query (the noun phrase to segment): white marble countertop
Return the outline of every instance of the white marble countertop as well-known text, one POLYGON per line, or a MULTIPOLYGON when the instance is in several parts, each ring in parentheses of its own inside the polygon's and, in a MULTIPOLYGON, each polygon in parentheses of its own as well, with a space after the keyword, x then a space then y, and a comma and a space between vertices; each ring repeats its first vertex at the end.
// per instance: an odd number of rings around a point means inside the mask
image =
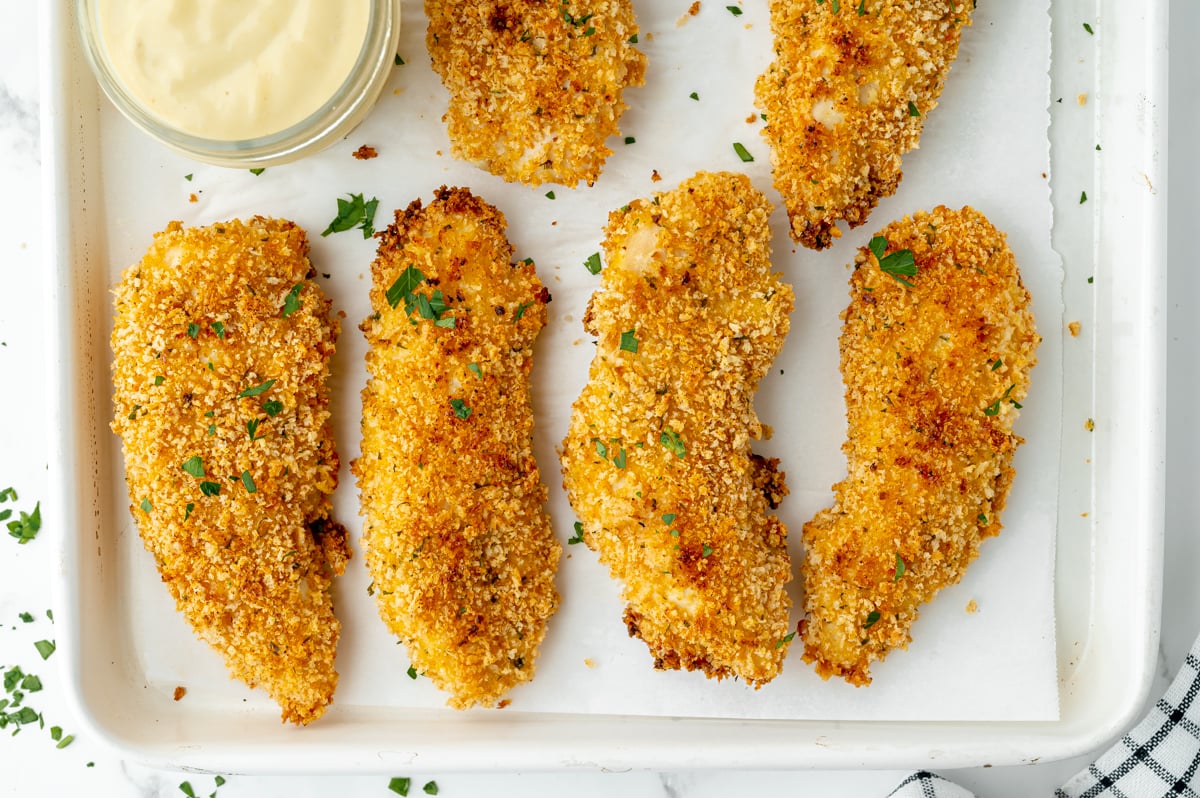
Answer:
MULTIPOLYGON (((15 487, 20 500, 4 505, 29 511, 47 489, 47 415, 44 398, 46 356, 41 331, 43 244, 39 239, 40 179, 36 4, 0 0, 0 191, 0 285, 4 286, 0 317, 0 488, 15 487)), ((1200 156, 1192 143, 1200 126, 1200 58, 1193 44, 1200 34, 1200 5, 1190 0, 1171 0, 1170 187, 1167 498, 1163 619, 1159 671, 1152 694, 1160 694, 1200 629, 1200 536, 1196 533, 1200 496, 1193 483, 1200 472, 1200 427, 1192 419, 1200 382, 1194 359, 1200 342, 1200 284, 1192 232, 1200 215, 1200 156)), ((62 698, 53 658, 43 663, 32 644, 55 637, 50 618, 51 554, 44 538, 59 533, 47 524, 38 540, 21 547, 4 532, 0 541, 0 671, 17 664, 40 677, 44 690, 27 695, 26 703, 44 715, 46 730, 29 725, 16 736, 0 735, 0 795, 182 796, 180 784, 188 780, 197 796, 214 793, 214 776, 154 770, 123 761, 101 741, 82 735, 58 750, 48 729, 59 725, 65 738, 77 729, 62 698)), ((885 796, 906 773, 899 771, 820 772, 712 772, 459 775, 454 773, 395 773, 412 779, 411 795, 422 795, 421 786, 433 779, 444 796, 602 796, 618 791, 628 798, 778 794, 833 796, 885 796)), ((387 796, 386 776, 232 776, 215 792, 222 797, 387 796)), ((1016 768, 983 768, 942 773, 983 796, 1046 795, 1089 761, 1083 758, 1016 768)))

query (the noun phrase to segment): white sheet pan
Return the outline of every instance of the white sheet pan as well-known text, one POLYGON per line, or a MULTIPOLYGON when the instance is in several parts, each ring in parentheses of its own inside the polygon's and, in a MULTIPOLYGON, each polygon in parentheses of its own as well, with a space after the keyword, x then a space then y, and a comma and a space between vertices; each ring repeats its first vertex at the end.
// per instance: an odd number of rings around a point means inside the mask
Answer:
MULTIPOLYGON (((48 242, 46 331, 54 352, 49 393, 61 422, 53 432, 55 505, 63 511, 59 591, 61 653, 82 719, 133 757, 166 765, 236 771, 390 769, 403 765, 440 769, 667 768, 1006 764, 1068 755, 1103 742, 1139 709, 1149 682, 1158 626, 1162 528, 1165 245, 1165 7, 1132 8, 1114 1, 1052 3, 1052 91, 1067 104, 1086 93, 1088 113, 1051 113, 1051 177, 1057 218, 1052 241, 1062 259, 1064 320, 1080 321, 1083 333, 1064 347, 1062 362, 1062 445, 1058 475, 1056 603, 1060 720, 1038 722, 705 718, 540 712, 468 713, 360 702, 302 731, 280 727, 270 710, 233 718, 219 706, 169 704, 129 645, 129 631, 117 628, 143 596, 123 581, 129 549, 119 470, 113 468, 106 347, 112 270, 107 229, 121 210, 99 207, 108 181, 122 179, 117 153, 128 156, 137 146, 98 142, 99 116, 96 90, 77 51, 67 3, 45 4, 42 15, 46 235, 48 242), (1078 212, 1079 190, 1087 190, 1089 213, 1078 212)), ((543 463, 545 481, 557 482, 553 464, 543 463)), ((419 9, 407 8, 410 24, 420 24, 419 9)), ((342 339, 354 336, 352 317, 342 339)))

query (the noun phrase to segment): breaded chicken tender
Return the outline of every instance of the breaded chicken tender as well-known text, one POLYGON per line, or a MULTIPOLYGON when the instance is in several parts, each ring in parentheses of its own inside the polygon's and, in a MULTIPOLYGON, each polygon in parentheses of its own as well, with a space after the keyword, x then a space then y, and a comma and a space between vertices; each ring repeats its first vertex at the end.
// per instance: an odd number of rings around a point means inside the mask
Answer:
POLYGON ((840 342, 842 375, 846 386, 848 477, 834 486, 834 506, 817 514, 803 529, 806 620, 801 624, 806 658, 824 678, 836 675, 857 686, 870 683, 869 665, 898 647, 906 649, 919 607, 944 587, 959 582, 984 540, 999 533, 1001 516, 1014 475, 1012 456, 1022 440, 1013 430, 1039 343, 1026 290, 1004 236, 970 206, 957 211, 939 207, 885 227, 856 258, 840 342))
POLYGON ((901 156, 917 146, 926 117, 936 106, 949 70, 957 54, 962 29, 970 24, 974 3, 969 0, 869 0, 863 4, 847 0, 818 3, 811 0, 770 0, 771 27, 775 38, 775 59, 756 83, 756 100, 767 121, 762 133, 771 148, 775 187, 780 191, 789 216, 792 238, 808 248, 823 249, 842 234, 835 224, 842 219, 852 228, 864 223, 879 200, 895 192, 902 176, 901 156))
POLYGON ((575 403, 562 454, 564 486, 581 523, 583 539, 622 584, 628 633, 645 641, 658 669, 702 670, 709 678, 740 677, 757 688, 779 674, 787 650, 790 600, 784 587, 791 577, 785 525, 767 512, 788 492, 777 462, 754 455, 749 446, 767 432, 752 408, 753 395, 785 339, 794 302, 792 289, 770 270, 770 203, 743 175, 699 173, 673 191, 638 200, 610 215, 604 248, 608 265, 583 321, 586 330, 598 339, 588 383, 575 403))
POLYGON ((366 556, 381 617, 407 647, 413 666, 449 694, 451 707, 493 706, 514 686, 532 679, 539 647, 559 600, 553 582, 561 552, 544 506, 547 496, 532 449, 533 422, 530 389, 533 343, 546 321, 550 296, 529 260, 513 263, 503 214, 465 189, 442 187, 428 208, 416 199, 380 237, 370 296, 375 313, 361 325, 371 347, 366 358, 370 379, 363 393, 362 454, 352 465, 361 492, 366 556))
POLYGON ((334 660, 340 625, 332 610, 331 581, 343 572, 350 553, 344 529, 329 517, 339 464, 329 423, 327 382, 339 326, 312 275, 305 232, 289 221, 257 217, 190 229, 175 221, 158 234, 142 261, 126 270, 116 290, 116 317, 112 333, 115 431, 122 438, 132 515, 170 593, 198 636, 220 652, 233 676, 253 687, 261 685, 282 708, 283 719, 304 725, 319 717, 330 703, 337 681, 334 660))
POLYGON ((582 181, 592 186, 611 151, 605 140, 619 133, 618 120, 627 107, 621 96, 624 89, 644 83, 645 57, 634 47, 638 31, 631 0, 472 0, 424 0, 428 18, 427 43, 433 66, 451 95, 445 119, 454 155, 509 181, 537 185, 550 181, 573 187, 582 181))

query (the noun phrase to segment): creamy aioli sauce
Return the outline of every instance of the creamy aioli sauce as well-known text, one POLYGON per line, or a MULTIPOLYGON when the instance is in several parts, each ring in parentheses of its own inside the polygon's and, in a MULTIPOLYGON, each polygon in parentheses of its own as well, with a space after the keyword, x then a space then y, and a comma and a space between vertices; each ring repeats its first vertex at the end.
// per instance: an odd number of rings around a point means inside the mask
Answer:
POLYGON ((95 0, 99 36, 111 66, 126 91, 152 115, 181 132, 216 140, 250 139, 277 133, 299 122, 324 106, 350 74, 362 49, 368 26, 370 7, 369 0, 95 0))

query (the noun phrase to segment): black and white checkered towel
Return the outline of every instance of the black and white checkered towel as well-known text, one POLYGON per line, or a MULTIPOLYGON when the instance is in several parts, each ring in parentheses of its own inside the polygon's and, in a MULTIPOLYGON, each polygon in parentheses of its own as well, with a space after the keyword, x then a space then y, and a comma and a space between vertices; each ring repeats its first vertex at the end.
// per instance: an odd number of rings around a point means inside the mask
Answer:
MULTIPOLYGON (((1200 639, 1198 637, 1170 688, 1141 722, 1095 762, 1077 774, 1054 793, 1059 798, 1200 798, 1200 639)), ((888 798, 974 798, 971 792, 935 774, 924 771, 910 775, 890 794, 888 798)))

